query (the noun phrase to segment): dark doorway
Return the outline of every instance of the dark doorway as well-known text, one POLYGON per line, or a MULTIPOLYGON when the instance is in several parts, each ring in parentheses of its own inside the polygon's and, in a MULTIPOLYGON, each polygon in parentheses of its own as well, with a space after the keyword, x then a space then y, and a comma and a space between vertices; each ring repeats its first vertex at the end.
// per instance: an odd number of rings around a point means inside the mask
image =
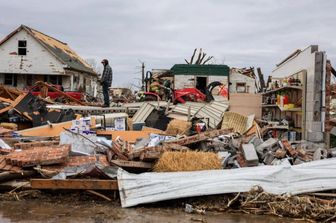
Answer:
POLYGON ((196 77, 196 88, 202 92, 205 93, 206 91, 207 81, 207 77, 196 77))

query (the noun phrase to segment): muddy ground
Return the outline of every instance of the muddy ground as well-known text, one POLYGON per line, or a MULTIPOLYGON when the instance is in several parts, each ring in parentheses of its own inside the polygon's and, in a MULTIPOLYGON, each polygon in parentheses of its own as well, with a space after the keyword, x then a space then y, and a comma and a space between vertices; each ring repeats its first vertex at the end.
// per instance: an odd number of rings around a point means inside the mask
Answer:
MULTIPOLYGON (((148 205, 140 207, 124 209, 120 207, 120 202, 117 198, 112 201, 107 201, 95 195, 86 192, 61 191, 23 191, 16 194, 0 194, 0 222, 25 222, 30 223, 37 222, 92 223, 117 222, 123 223, 134 222, 172 222, 212 222, 216 223, 223 222, 233 223, 240 222, 262 223, 285 222, 294 222, 290 219, 267 216, 250 215, 238 213, 229 213, 207 212, 203 215, 199 214, 189 214, 184 211, 185 201, 174 201, 148 205)), ((113 198, 113 193, 109 197, 113 198)))

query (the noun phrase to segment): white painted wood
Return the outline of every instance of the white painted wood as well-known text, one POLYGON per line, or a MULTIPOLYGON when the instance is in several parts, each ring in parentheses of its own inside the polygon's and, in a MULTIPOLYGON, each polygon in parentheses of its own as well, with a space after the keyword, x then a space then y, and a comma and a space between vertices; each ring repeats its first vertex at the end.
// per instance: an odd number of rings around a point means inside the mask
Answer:
POLYGON ((230 93, 237 93, 236 89, 237 83, 245 83, 248 88, 248 92, 244 92, 247 93, 254 94, 256 91, 255 83, 255 79, 249 77, 245 75, 235 72, 231 74, 230 75, 230 82, 232 83, 230 86, 230 93))
POLYGON ((30 35, 23 29, 8 40, 0 46, 0 73, 6 73, 29 74, 37 74, 60 75, 65 73, 63 67, 64 65, 58 60, 49 52, 35 39, 30 35), (17 55, 18 51, 18 40, 27 40, 27 56, 21 56, 17 55))
MULTIPOLYGON (((196 85, 196 75, 175 75, 174 78, 174 85, 175 89, 192 88, 194 88, 196 85)), ((216 81, 218 81, 222 83, 227 86, 228 81, 228 77, 224 76, 213 76, 209 75, 211 76, 198 76, 201 77, 207 77, 207 81, 206 85, 208 85, 213 82, 216 81)))

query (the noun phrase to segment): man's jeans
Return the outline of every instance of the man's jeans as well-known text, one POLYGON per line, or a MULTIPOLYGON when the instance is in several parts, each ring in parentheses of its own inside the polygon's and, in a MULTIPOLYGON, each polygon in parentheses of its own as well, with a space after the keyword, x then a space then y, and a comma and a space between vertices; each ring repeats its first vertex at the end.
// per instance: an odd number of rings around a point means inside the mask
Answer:
POLYGON ((108 82, 103 82, 103 86, 102 84, 103 89, 104 103, 105 106, 109 106, 110 105, 109 92, 109 88, 110 86, 108 82))

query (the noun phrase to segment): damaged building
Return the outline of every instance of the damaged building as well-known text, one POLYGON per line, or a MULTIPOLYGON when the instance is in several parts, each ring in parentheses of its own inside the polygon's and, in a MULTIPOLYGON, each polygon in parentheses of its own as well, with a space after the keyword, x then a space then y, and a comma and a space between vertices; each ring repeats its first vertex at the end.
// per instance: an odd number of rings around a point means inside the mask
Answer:
POLYGON ((22 89, 31 87, 38 81, 46 82, 57 85, 62 85, 65 91, 81 91, 93 94, 97 87, 97 74, 87 62, 78 55, 75 51, 70 48, 68 44, 27 26, 22 25, 4 38, 0 43, 0 83, 9 86, 13 86, 22 89))

